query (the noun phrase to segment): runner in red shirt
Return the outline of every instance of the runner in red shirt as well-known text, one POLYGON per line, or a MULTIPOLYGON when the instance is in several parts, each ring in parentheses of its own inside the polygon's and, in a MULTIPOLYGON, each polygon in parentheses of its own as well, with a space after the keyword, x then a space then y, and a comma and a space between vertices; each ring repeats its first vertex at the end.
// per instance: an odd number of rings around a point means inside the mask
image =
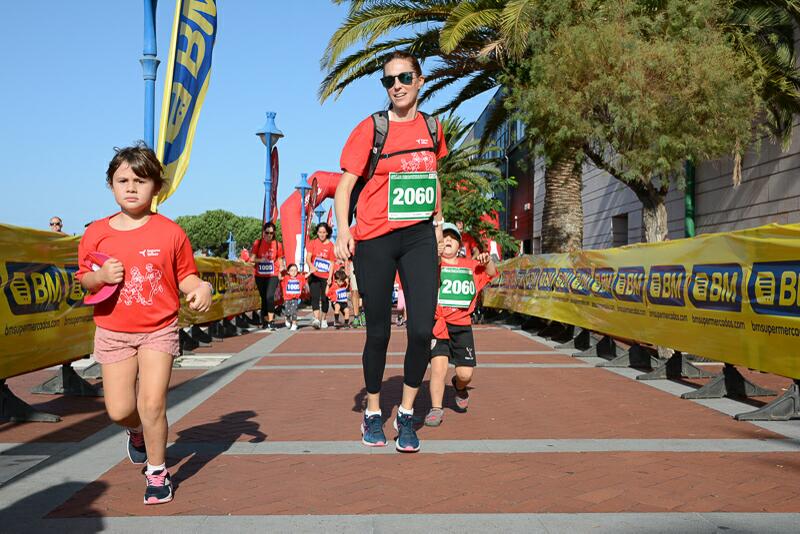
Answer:
POLYGON ((298 273, 297 264, 290 264, 287 269, 287 275, 283 277, 281 284, 286 320, 286 326, 295 332, 297 329, 297 312, 304 287, 306 284, 306 278, 304 274, 298 273))
POLYGON ((398 451, 413 452, 419 450, 419 440, 413 427, 413 403, 427 368, 437 288, 437 240, 441 238, 440 228, 434 225, 441 221, 441 193, 437 174, 437 161, 448 153, 441 126, 437 121, 436 140, 432 139, 425 117, 417 109, 417 96, 425 81, 418 61, 410 54, 398 51, 391 54, 384 64, 381 82, 391 103, 388 113, 388 130, 380 158, 372 176, 368 176, 375 128, 371 116, 358 124, 348 138, 341 156, 342 177, 338 185, 334 202, 338 227, 336 255, 343 260, 354 256, 358 287, 361 292, 366 313, 367 333, 362 361, 367 393, 367 405, 362 424, 362 443, 369 446, 385 446, 387 442, 382 427, 380 392, 385 367, 392 315, 391 298, 394 274, 398 271, 406 292, 408 315, 403 396, 394 425, 399 429, 395 446, 398 451), (352 231, 348 225, 351 194, 360 177, 366 180, 358 198, 356 224, 352 231))
POLYGON ((339 269, 334 274, 328 285, 327 295, 333 304, 334 312, 334 325, 337 329, 343 326, 347 329, 350 325, 350 313, 348 303, 350 295, 349 278, 344 269, 339 269), (342 325, 338 320, 341 313, 344 317, 344 322, 342 325))
POLYGON ((254 261, 254 268, 256 283, 261 298, 262 308, 261 306, 262 327, 274 331, 275 293, 281 279, 285 266, 284 252, 282 244, 276 240, 276 227, 271 221, 263 224, 262 237, 253 242, 251 257, 254 261))
POLYGON ((165 503, 173 499, 171 479, 165 464, 165 454, 168 431, 166 415, 166 398, 174 357, 179 354, 178 326, 179 294, 183 293, 189 308, 199 312, 208 311, 212 296, 212 285, 199 279, 188 237, 179 226, 165 217, 151 212, 152 202, 163 184, 162 167, 154 152, 142 144, 117 150, 107 169, 107 182, 121 211, 92 223, 87 229, 79 245, 79 269, 77 276, 83 287, 91 293, 98 293, 106 286, 120 284, 115 291, 94 306, 94 318, 97 326, 94 343, 94 358, 102 364, 104 399, 109 418, 127 430, 127 455, 133 463, 147 463, 144 473, 146 480, 144 504, 165 503))
POLYGON ((312 326, 316 329, 329 327, 326 320, 329 307, 329 300, 326 295, 325 289, 334 271, 335 254, 334 245, 330 240, 331 228, 327 223, 320 223, 317 227, 317 238, 311 241, 307 247, 305 260, 309 274, 309 286, 311 294, 311 302, 314 318, 312 326))
POLYGON ((480 253, 475 260, 457 257, 461 244, 461 235, 456 226, 446 222, 443 227, 444 237, 440 249, 441 255, 439 301, 436 310, 436 320, 433 331, 436 345, 432 348, 430 390, 432 407, 425 419, 426 426, 437 426, 441 424, 443 413, 443 397, 449 360, 455 365, 455 374, 451 380, 456 392, 456 406, 464 412, 468 406, 469 394, 466 386, 471 382, 476 361, 471 321, 471 314, 474 310, 477 296, 498 272, 488 253, 480 253))

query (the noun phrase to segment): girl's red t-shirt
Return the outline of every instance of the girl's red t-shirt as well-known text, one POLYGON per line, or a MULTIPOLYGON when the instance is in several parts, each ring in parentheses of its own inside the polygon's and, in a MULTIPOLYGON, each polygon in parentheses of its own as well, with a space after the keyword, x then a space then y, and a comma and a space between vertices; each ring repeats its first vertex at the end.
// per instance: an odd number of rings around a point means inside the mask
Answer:
POLYGON ((255 276, 260 277, 271 277, 279 275, 279 259, 284 256, 283 246, 278 241, 274 240, 268 242, 258 238, 253 244, 251 256, 251 259, 255 261, 254 270, 255 276), (256 258, 267 258, 263 261, 256 258))
POLYGON ((309 245, 307 250, 311 256, 311 264, 317 269, 311 274, 319 278, 328 279, 330 273, 334 267, 335 261, 335 254, 334 245, 329 239, 327 243, 322 243, 320 239, 313 239, 309 245))
POLYGON ((120 261, 124 268, 124 280, 117 292, 106 300, 94 305, 95 324, 111 331, 144 333, 153 332, 166 327, 177 319, 180 303, 179 283, 191 274, 198 274, 190 242, 184 231, 174 222, 159 214, 153 214, 146 223, 137 229, 125 231, 113 229, 109 223, 110 217, 98 220, 89 225, 79 244, 78 256, 80 264, 77 276, 79 280, 91 270, 90 252, 99 252, 120 261))
MULTIPOLYGON (((437 170, 437 160, 447 155, 448 151, 443 135, 441 124, 437 120, 439 149, 436 155, 430 151, 411 152, 380 159, 373 176, 366 184, 359 197, 357 204, 356 225, 351 231, 355 240, 366 240, 381 236, 395 230, 416 224, 416 221, 388 221, 388 190, 389 172, 433 172, 437 170)), ((344 147, 340 161, 341 170, 359 176, 366 174, 373 141, 374 127, 372 118, 368 117, 356 126, 350 135, 344 147)), ((383 155, 406 150, 429 148, 433 146, 424 118, 420 112, 414 120, 406 122, 390 121, 383 155)), ((441 209, 441 191, 438 192, 436 202, 436 211, 441 209)))
POLYGON ((288 275, 284 276, 281 282, 282 293, 285 300, 298 299, 301 297, 306 280, 304 274, 299 273, 293 277, 288 275))

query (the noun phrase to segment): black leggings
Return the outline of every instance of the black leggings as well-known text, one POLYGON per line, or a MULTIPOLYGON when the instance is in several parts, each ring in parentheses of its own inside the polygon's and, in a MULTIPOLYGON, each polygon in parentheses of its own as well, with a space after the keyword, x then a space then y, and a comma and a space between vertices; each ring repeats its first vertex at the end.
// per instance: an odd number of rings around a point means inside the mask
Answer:
POLYGON ((279 282, 278 277, 274 276, 269 277, 256 277, 256 283, 261 299, 261 307, 262 321, 268 321, 267 313, 274 313, 275 309, 275 292, 279 282))
POLYGON ((434 229, 431 223, 427 221, 372 239, 357 242, 355 258, 357 282, 366 314, 366 339, 362 360, 367 393, 380 393, 391 329, 392 293, 395 273, 398 272, 404 290, 407 312, 407 336, 408 340, 404 363, 404 384, 416 388, 421 385, 430 357, 434 314, 437 300, 438 278, 437 250, 434 229))
POLYGON ((327 280, 313 275, 309 276, 309 285, 311 296, 311 302, 312 310, 316 311, 320 309, 320 302, 323 313, 327 314, 329 309, 329 300, 326 295, 325 292, 327 284, 327 280))

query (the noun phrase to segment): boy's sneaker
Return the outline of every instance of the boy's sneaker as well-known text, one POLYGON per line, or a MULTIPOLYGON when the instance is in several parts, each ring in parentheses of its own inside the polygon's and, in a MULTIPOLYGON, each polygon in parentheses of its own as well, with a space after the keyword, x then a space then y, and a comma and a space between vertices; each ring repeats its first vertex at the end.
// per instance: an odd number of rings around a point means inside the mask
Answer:
POLYGON ((469 393, 467 389, 459 390, 457 387, 457 381, 456 376, 453 376, 451 381, 453 386, 455 390, 455 401, 458 408, 462 410, 467 410, 469 402, 469 393))
POLYGON ((295 323, 291 325, 290 330, 292 331, 296 331, 298 328, 297 324, 295 323))
POLYGON ((315 318, 312 322, 312 327, 315 329, 319 330, 321 326, 320 320, 315 318))
POLYGON ((135 464, 144 464, 147 460, 147 454, 143 434, 142 432, 136 432, 126 428, 127 438, 127 451, 130 461, 135 464))
POLYGON ((327 329, 328 327, 328 325, 327 320, 323 319, 321 322, 321 328, 323 329, 327 329))
POLYGON ((396 450, 403 452, 417 452, 420 448, 420 442, 413 427, 413 415, 409 414, 402 414, 398 412, 398 414, 394 422, 394 427, 398 434, 396 441, 396 450))
POLYGON ((164 469, 148 474, 145 469, 143 473, 146 479, 146 489, 144 497, 144 504, 148 505, 165 503, 173 500, 173 494, 170 474, 168 470, 164 469))
POLYGON ((368 417, 365 414, 361 424, 362 442, 364 445, 372 447, 386 446, 387 442, 383 429, 383 422, 380 414, 373 415, 368 417))
POLYGON ((424 424, 427 426, 436 427, 441 425, 444 413, 443 408, 431 408, 424 420, 424 424))

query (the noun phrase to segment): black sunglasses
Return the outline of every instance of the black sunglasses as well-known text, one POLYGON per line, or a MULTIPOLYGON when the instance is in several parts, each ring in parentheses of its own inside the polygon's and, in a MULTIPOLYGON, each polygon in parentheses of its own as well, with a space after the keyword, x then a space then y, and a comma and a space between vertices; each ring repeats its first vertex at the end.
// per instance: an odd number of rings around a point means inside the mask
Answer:
POLYGON ((62 226, 62 223, 58 222, 50 222, 49 225, 52 226, 62 226))
POLYGON ((388 75, 381 78, 380 81, 384 88, 388 89, 394 86, 395 80, 396 78, 399 79, 400 83, 404 85, 409 85, 413 82, 414 72, 412 71, 410 72, 403 72, 398 75, 394 76, 388 75))

